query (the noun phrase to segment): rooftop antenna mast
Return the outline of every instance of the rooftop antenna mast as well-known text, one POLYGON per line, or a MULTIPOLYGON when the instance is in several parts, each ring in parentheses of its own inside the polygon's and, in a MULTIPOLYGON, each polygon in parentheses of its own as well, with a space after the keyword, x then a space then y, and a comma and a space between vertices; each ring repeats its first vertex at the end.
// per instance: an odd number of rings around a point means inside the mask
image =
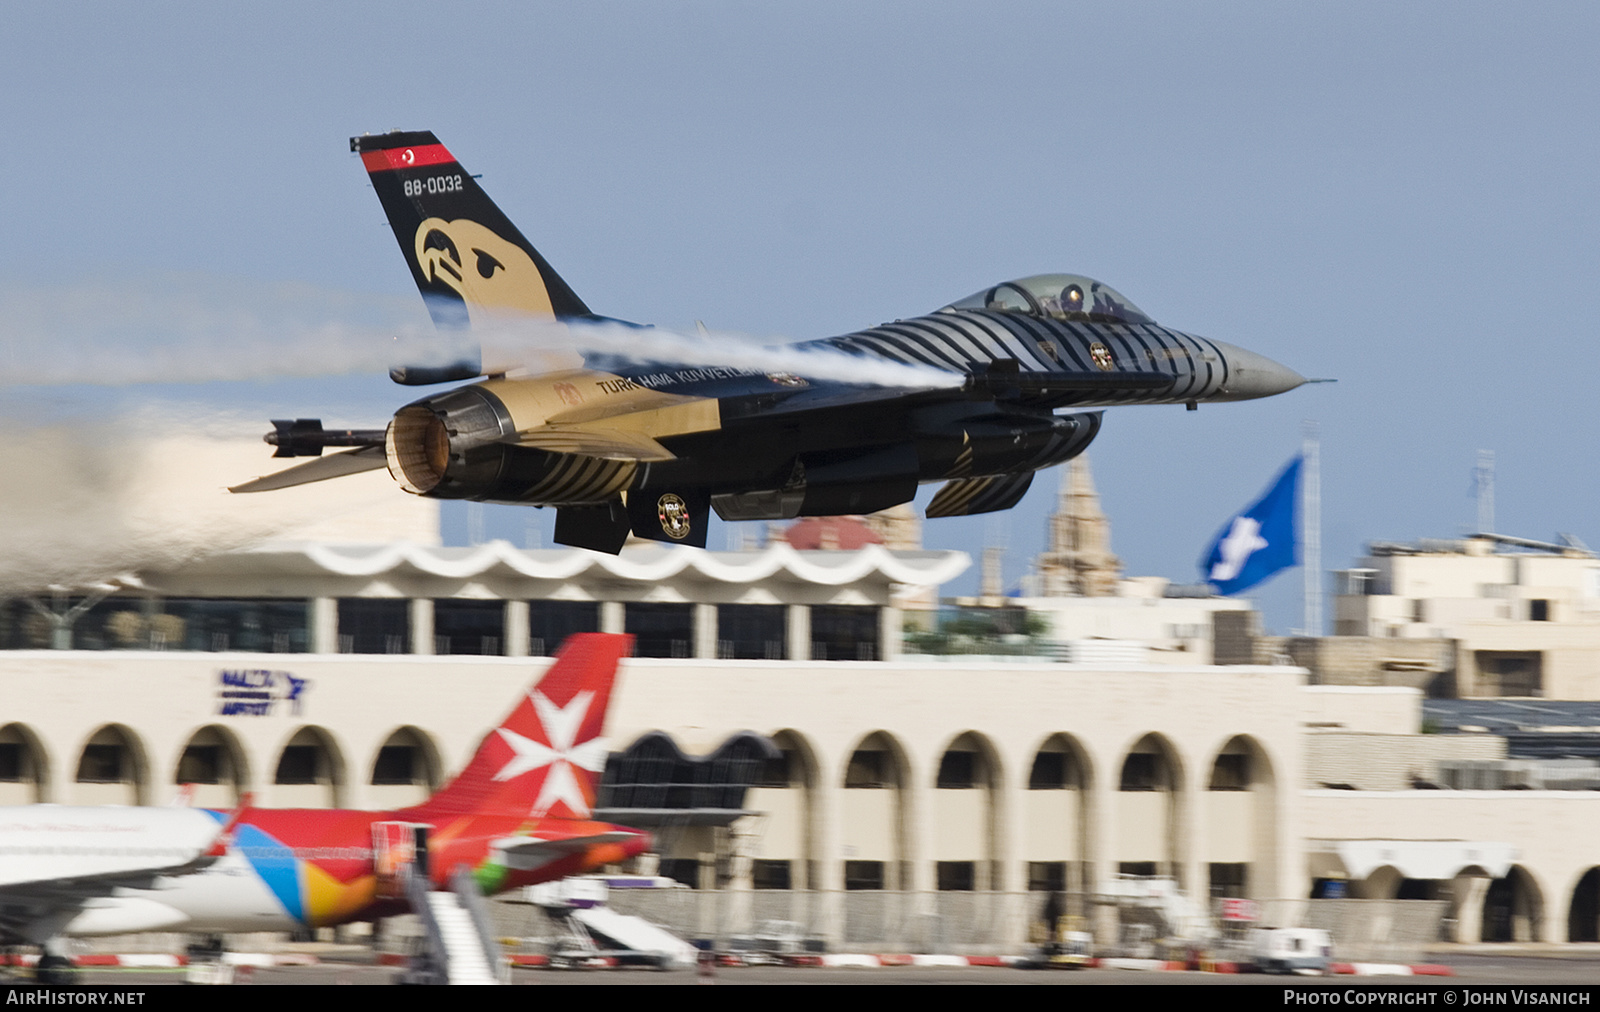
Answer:
POLYGON ((986 598, 1004 598, 1006 591, 1003 566, 1009 539, 1009 527, 997 514, 990 514, 985 523, 984 545, 980 594, 986 598))
POLYGON ((1493 533, 1495 529, 1495 510, 1494 487, 1495 458, 1494 451, 1479 449, 1474 475, 1475 491, 1477 503, 1477 532, 1481 534, 1493 533))
POLYGON ((1303 421, 1303 437, 1302 536, 1303 550, 1302 564, 1304 583, 1304 636, 1321 637, 1323 628, 1322 607, 1320 449, 1319 425, 1316 421, 1303 421))

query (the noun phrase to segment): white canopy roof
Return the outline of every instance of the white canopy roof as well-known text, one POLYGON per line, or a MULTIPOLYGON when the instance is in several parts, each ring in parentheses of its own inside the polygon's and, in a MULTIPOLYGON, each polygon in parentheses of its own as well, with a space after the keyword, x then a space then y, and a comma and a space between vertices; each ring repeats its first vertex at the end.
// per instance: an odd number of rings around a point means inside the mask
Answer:
POLYGON ((1466 869, 1474 867, 1483 869, 1490 877, 1503 878, 1519 857, 1517 848, 1507 843, 1487 841, 1436 840, 1310 840, 1307 848, 1317 873, 1342 870, 1349 879, 1363 879, 1381 867, 1392 866, 1407 879, 1450 879, 1466 869), (1338 868, 1328 859, 1336 860, 1338 868))
POLYGON ((572 548, 523 550, 498 540, 478 546, 453 548, 412 544, 344 545, 320 543, 281 544, 207 557, 171 571, 139 573, 138 583, 153 589, 226 585, 230 594, 246 593, 249 586, 302 587, 328 580, 415 584, 418 579, 522 586, 573 583, 601 585, 755 585, 826 588, 875 587, 874 597, 894 585, 939 585, 967 570, 971 557, 959 551, 890 551, 876 544, 855 551, 798 551, 781 542, 757 551, 717 552, 680 546, 630 545, 618 557, 572 548))

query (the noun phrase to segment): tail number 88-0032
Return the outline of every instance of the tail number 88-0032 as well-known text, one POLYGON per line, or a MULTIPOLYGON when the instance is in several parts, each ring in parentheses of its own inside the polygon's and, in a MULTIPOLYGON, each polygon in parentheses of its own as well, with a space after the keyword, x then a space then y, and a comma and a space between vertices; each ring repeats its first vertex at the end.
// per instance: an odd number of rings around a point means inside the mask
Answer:
POLYGON ((404 180, 403 184, 405 196, 410 197, 457 192, 463 189, 463 177, 459 174, 451 174, 404 180))

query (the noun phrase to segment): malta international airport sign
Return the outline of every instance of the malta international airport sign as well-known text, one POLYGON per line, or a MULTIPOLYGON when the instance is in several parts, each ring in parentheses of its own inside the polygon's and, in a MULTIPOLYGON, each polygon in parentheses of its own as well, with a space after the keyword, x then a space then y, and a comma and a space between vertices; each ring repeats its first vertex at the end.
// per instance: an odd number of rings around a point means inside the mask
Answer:
POLYGON ((249 668, 224 668, 217 671, 217 713, 223 716, 270 716, 275 714, 301 716, 310 680, 296 676, 286 670, 249 668))

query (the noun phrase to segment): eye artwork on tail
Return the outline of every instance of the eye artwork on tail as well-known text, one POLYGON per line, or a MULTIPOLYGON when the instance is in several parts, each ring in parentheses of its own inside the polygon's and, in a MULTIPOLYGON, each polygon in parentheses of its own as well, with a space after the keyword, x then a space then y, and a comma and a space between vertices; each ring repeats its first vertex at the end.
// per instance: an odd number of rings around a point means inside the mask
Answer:
POLYGON ((923 315, 783 349, 787 365, 796 353, 817 353, 862 366, 844 379, 788 369, 665 362, 646 329, 594 313, 430 132, 396 132, 351 139, 432 317, 454 339, 478 329, 476 351, 392 368, 393 379, 408 386, 472 382, 431 392, 398 410, 386 428, 328 431, 315 419, 280 420, 267 437, 280 455, 318 458, 233 487, 234 492, 260 492, 385 468, 405 491, 429 497, 555 507, 557 543, 616 553, 630 536, 704 548, 710 512, 736 522, 873 512, 912 500, 920 483, 941 483, 927 515, 954 516, 1009 509, 1025 495, 1036 472, 1073 458, 1097 436, 1106 407, 1241 401, 1281 394, 1307 381, 1297 373, 1255 352, 1160 325, 1113 288, 1078 274, 1043 274, 996 284, 923 315), (521 322, 555 324, 571 345, 556 358, 492 346, 495 334, 521 322), (586 345, 585 324, 614 328, 605 349, 586 345), (617 349, 615 329, 639 335, 637 354, 617 349), (874 365, 908 379, 872 382, 874 365))
POLYGON ((472 316, 475 311, 511 311, 538 318, 553 316, 551 301, 537 267, 527 252, 475 221, 461 219, 450 221, 429 217, 418 226, 415 235, 415 255, 427 277, 456 291, 472 316))

